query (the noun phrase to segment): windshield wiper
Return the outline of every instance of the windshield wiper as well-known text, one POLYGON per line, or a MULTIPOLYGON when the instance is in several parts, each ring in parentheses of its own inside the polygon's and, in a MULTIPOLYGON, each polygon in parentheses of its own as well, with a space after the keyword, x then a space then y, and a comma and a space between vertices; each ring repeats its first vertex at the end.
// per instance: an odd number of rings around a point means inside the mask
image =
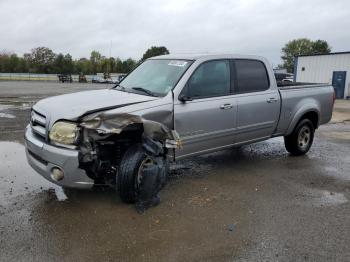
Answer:
POLYGON ((155 93, 149 90, 142 87, 132 87, 133 90, 140 91, 146 94, 152 96, 157 97, 159 96, 155 93))
POLYGON ((123 86, 119 84, 116 84, 113 88, 121 87, 120 88, 122 89, 120 90, 124 90, 127 89, 123 86))
POLYGON ((130 90, 123 86, 119 84, 116 85, 111 88, 113 89, 124 92, 130 93, 130 90))

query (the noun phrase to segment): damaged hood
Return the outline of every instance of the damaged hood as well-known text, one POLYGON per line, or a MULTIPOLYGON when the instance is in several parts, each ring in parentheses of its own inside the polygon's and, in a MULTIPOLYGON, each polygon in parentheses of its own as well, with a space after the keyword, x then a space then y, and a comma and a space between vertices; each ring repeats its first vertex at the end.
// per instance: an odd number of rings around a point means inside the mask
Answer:
POLYGON ((45 116, 50 118, 51 123, 61 119, 75 120, 84 115, 100 111, 117 108, 125 106, 154 100, 159 98, 154 97, 125 92, 114 89, 105 89, 99 90, 86 91, 62 95, 52 97, 41 100, 32 107, 41 113, 45 114, 45 116))

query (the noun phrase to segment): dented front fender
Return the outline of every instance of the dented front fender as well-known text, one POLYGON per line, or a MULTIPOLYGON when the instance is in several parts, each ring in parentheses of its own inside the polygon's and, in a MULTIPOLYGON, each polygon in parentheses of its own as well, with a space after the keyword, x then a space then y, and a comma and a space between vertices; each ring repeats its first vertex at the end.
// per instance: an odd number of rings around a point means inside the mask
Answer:
POLYGON ((144 110, 138 111, 131 113, 124 113, 117 110, 96 113, 87 116, 82 119, 80 126, 88 130, 94 130, 102 135, 115 134, 119 134, 130 126, 133 125, 138 124, 142 125, 144 135, 156 141, 159 141, 163 143, 166 148, 181 148, 181 143, 179 135, 173 128, 173 113, 172 106, 162 106, 149 108, 144 110))

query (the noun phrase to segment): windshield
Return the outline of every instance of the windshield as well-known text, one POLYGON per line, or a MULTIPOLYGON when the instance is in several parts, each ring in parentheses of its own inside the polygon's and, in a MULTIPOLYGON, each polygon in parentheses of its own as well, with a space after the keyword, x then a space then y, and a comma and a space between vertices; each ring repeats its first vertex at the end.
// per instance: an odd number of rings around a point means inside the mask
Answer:
POLYGON ((157 59, 152 59, 144 62, 133 71, 126 77, 122 81, 120 84, 123 88, 132 90, 141 91, 143 90, 145 94, 152 94, 152 93, 158 96, 165 96, 176 84, 182 75, 187 69, 190 65, 192 61, 186 60, 157 59))

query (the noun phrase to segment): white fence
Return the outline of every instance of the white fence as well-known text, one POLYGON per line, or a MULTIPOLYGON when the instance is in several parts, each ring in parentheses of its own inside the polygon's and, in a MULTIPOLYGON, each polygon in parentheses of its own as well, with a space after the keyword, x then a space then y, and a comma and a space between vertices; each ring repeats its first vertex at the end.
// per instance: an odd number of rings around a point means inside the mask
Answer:
MULTIPOLYGON (((43 74, 23 73, 0 73, 0 80, 4 80, 27 81, 58 81, 58 74, 43 74)), ((87 82, 91 82, 93 78, 97 76, 103 78, 103 73, 99 73, 96 75, 85 75, 87 82)), ((73 81, 78 83, 79 79, 79 75, 72 75, 73 81)), ((115 73, 111 74, 110 74, 112 78, 119 76, 121 74, 115 73)))

